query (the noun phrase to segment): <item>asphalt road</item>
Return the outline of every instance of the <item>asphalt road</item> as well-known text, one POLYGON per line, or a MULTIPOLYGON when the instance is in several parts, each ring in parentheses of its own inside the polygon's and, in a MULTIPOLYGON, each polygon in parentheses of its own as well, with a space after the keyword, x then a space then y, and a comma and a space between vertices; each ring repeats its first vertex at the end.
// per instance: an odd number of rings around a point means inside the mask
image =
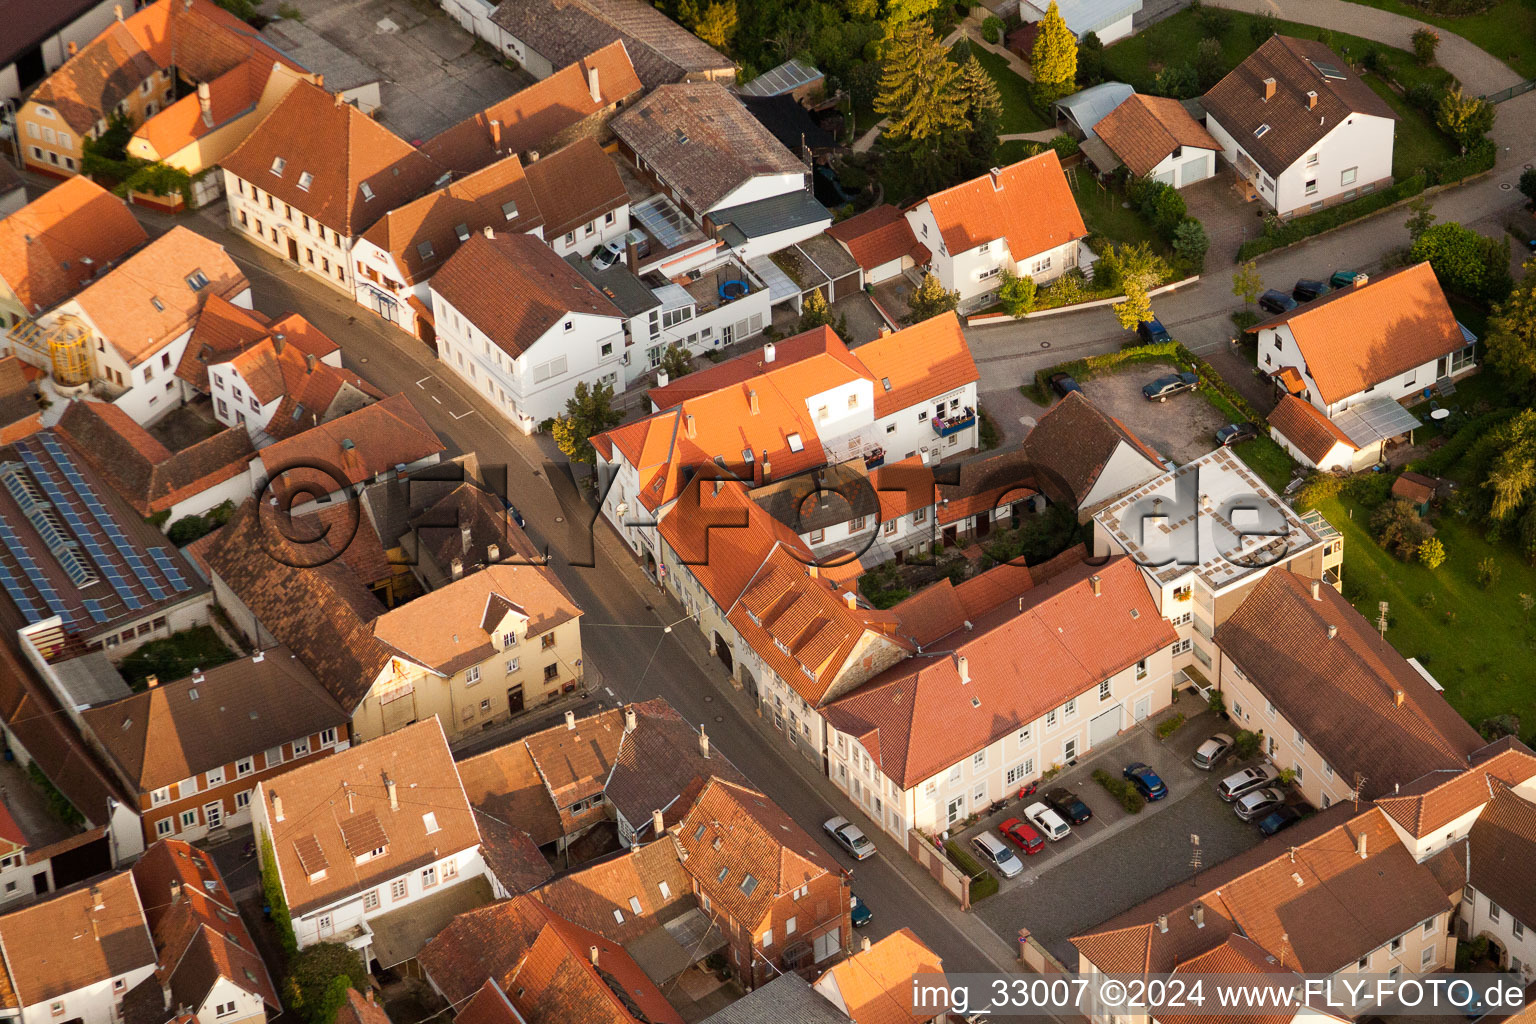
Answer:
MULTIPOLYGON (((788 753, 728 681, 726 670, 709 656, 704 639, 685 617, 685 611, 649 582, 607 525, 590 526, 593 515, 560 472, 550 473, 538 442, 504 428, 485 404, 436 375, 438 365, 430 349, 324 285, 307 278, 224 227, 221 207, 189 217, 169 218, 138 210, 151 234, 178 222, 224 244, 251 281, 256 307, 267 314, 298 311, 341 345, 344 364, 387 392, 405 392, 452 453, 477 451, 482 465, 506 465, 508 497, 526 517, 529 535, 542 547, 548 545, 555 569, 583 609, 583 659, 602 676, 589 698, 593 704, 666 697, 686 718, 705 727, 715 746, 814 837, 823 837, 821 823, 836 813, 862 820, 815 767, 788 753)), ((913 862, 886 840, 886 854, 857 865, 840 853, 833 854, 853 875, 853 889, 874 911, 873 923, 858 934, 877 939, 906 925, 943 958, 947 969, 975 971, 1017 970, 1011 947, 975 918, 960 913, 913 862)))

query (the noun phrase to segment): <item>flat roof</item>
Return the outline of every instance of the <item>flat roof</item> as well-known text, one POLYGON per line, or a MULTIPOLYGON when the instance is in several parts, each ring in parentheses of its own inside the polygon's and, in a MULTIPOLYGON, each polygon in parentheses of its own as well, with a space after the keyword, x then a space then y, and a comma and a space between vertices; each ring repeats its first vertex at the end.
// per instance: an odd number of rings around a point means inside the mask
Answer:
POLYGON ((1193 571, 1212 590, 1220 590, 1242 581, 1323 542, 1317 533, 1229 449, 1219 448, 1144 484, 1093 517, 1158 584, 1169 584, 1193 571))
POLYGON ((595 269, 589 260, 576 254, 565 256, 566 261, 620 309, 626 319, 631 319, 663 304, 661 299, 646 284, 621 262, 601 271, 595 269))
POLYGON ((375 68, 337 46, 300 21, 280 18, 270 23, 259 32, 266 41, 311 72, 323 75, 324 87, 333 92, 345 92, 365 85, 382 82, 384 76, 375 68))
POLYGON ((1383 397, 1359 403, 1332 417, 1333 423, 1359 448, 1402 435, 1422 425, 1421 421, 1395 400, 1383 397))
POLYGON ((824 79, 824 74, 814 67, 795 59, 791 59, 744 84, 737 89, 741 94, 751 96, 777 96, 824 79))

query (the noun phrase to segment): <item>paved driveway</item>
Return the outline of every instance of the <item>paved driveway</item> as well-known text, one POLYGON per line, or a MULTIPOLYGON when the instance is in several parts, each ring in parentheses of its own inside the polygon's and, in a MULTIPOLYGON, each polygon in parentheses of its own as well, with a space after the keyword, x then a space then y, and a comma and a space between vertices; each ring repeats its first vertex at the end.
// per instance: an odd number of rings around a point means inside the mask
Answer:
POLYGON ((1150 381, 1176 370, 1170 363, 1137 363, 1118 373, 1081 382, 1083 392, 1101 411, 1120 420, 1135 434, 1160 453, 1182 465, 1208 452, 1214 447, 1214 431, 1226 423, 1226 419, 1197 392, 1186 392, 1172 396, 1162 403, 1145 400, 1141 388, 1150 381))
MULTIPOLYGON (((1095 821, 1074 829, 1074 835, 1026 861, 1026 871, 976 908, 975 912, 1006 941, 1015 941, 1022 927, 1071 968, 1078 958, 1068 939, 1194 876, 1192 835, 1199 835, 1202 867, 1214 865, 1256 845, 1262 838, 1255 827, 1239 820, 1215 792, 1216 782, 1239 766, 1226 764, 1211 774, 1197 770, 1188 762, 1194 748, 1219 729, 1216 717, 1207 711, 1192 718, 1166 741, 1159 741, 1149 728, 1140 728, 1059 777, 1056 784, 1069 786, 1094 809, 1095 821), (1134 816, 1126 815, 1090 777, 1097 767, 1118 775, 1127 763, 1139 760, 1151 765, 1169 786, 1170 795, 1134 816)), ((1191 708, 1205 706, 1198 698, 1184 697, 1191 708)), ((996 817, 1014 816, 1021 807, 1016 805, 996 817)))

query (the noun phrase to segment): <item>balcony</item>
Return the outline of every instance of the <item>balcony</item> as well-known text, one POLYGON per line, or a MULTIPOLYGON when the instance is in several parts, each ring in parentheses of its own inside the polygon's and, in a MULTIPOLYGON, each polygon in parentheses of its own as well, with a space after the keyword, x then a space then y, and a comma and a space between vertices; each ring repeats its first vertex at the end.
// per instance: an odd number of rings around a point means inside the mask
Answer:
POLYGON ((967 406, 962 412, 955 416, 943 417, 933 417, 930 422, 934 433, 940 437, 948 437, 969 427, 975 423, 976 417, 975 410, 967 406))
POLYGON ((885 464, 885 455, 884 448, 876 448, 867 452, 864 456, 864 462, 866 470, 873 470, 882 466, 885 464))

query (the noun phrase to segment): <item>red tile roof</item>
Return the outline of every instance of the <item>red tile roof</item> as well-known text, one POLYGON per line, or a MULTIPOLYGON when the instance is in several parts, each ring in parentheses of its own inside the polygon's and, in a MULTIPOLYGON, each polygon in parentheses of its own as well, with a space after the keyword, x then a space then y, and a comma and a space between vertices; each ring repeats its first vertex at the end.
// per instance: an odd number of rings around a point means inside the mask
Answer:
POLYGON ((268 477, 284 474, 283 487, 290 493, 297 493, 306 483, 315 497, 332 493, 348 484, 364 483, 400 464, 410 464, 447 450, 403 392, 384 399, 270 445, 257 454, 268 477), (316 463, 325 465, 325 470, 315 469, 316 463), (329 471, 339 471, 341 480, 329 471))
POLYGON ((253 113, 273 72, 274 62, 266 56, 255 56, 209 81, 209 116, 204 118, 201 100, 196 91, 191 92, 144 122, 134 134, 145 141, 158 159, 165 160, 237 118, 253 113))
POLYGON ((1182 146, 1217 151, 1224 149, 1200 123, 1195 120, 1176 99, 1134 93, 1094 125, 1094 131, 1135 175, 1149 175, 1159 163, 1182 146))
MULTIPOLYGON (((659 411, 670 409, 691 398, 698 398, 732 384, 739 384, 765 373, 769 366, 767 345, 690 373, 664 386, 648 389, 647 396, 659 411)), ((826 328, 818 328, 791 336, 773 343, 771 365, 777 367, 800 361, 814 355, 834 351, 835 333, 826 328)))
POLYGON ((0 916, 0 945, 10 980, 21 1007, 43 1003, 156 964, 156 953, 130 871, 125 870, 0 916))
POLYGON ((1071 392, 1047 411, 1025 439, 1024 450, 1030 458, 1038 486, 1055 501, 1081 505, 1097 483, 1100 475, 1123 443, 1147 460, 1141 483, 1162 474, 1160 456, 1114 417, 1102 412, 1080 392, 1071 392))
POLYGON ((868 374, 875 382, 875 416, 885 417, 979 380, 979 373, 955 313, 945 313, 899 331, 884 335, 853 350, 853 354, 867 369, 868 374))
POLYGON ((972 623, 974 629, 956 638, 952 651, 917 655, 894 666, 826 709, 826 718, 838 730, 862 739, 878 734, 880 769, 909 789, 1059 705, 1094 688, 1097 683, 1176 641, 1172 627, 1159 615, 1133 560, 1121 557, 1100 566, 1076 565, 1023 593, 1018 607, 1005 603, 972 623), (962 682, 957 658, 965 656, 969 682, 962 682), (1090 577, 1099 578, 1100 594, 1095 597, 1090 577), (1025 691, 1015 681, 1027 676, 1032 682, 1025 691))
POLYGON ((491 237, 472 235, 433 277, 431 288, 510 356, 517 358, 570 313, 613 318, 613 329, 619 330, 623 314, 613 303, 540 239, 527 234, 502 232, 491 237))
POLYGON ((577 141, 527 166, 526 173, 540 212, 545 221, 544 236, 550 239, 556 239, 595 220, 601 221, 605 214, 627 204, 630 198, 614 161, 591 137, 577 141))
POLYGON ((932 257, 927 248, 918 242, 907 219, 900 209, 890 204, 882 204, 840 222, 826 229, 825 233, 842 244, 864 270, 868 271, 908 256, 917 264, 924 264, 932 257))
POLYGON ((1428 261, 1373 278, 1366 283, 1345 287, 1248 328, 1249 334, 1287 324, 1323 402, 1330 405, 1469 345, 1428 261))
POLYGON ((1377 798, 1376 805, 1411 834, 1420 838, 1428 836, 1489 801, 1505 786, 1518 786, 1536 777, 1536 756, 1523 747, 1519 749, 1504 749, 1485 759, 1473 754, 1474 765, 1464 769, 1449 768, 1437 770, 1377 798))
POLYGON ((1315 464, 1321 464, 1337 445, 1342 444, 1352 453, 1359 448, 1331 421, 1310 403, 1291 394, 1284 394, 1268 417, 1269 425, 1282 435, 1315 464))
POLYGON ((1528 928, 1536 918, 1536 888, 1531 885, 1530 865, 1536 864, 1536 802, 1500 785, 1491 800, 1483 809, 1469 832, 1469 881, 1483 895, 1497 904, 1528 928))
POLYGON ((1405 471, 1394 480, 1391 491, 1392 496, 1403 498, 1418 504, 1430 501, 1434 496, 1437 485, 1435 479, 1412 471, 1405 471))
POLYGON ((825 996, 834 992, 849 1017, 858 1024, 913 1024, 939 1016, 944 1010, 916 1015, 912 1008, 915 975, 943 975, 943 961, 907 927, 903 927, 826 971, 815 984, 825 996))
MULTIPOLYGON (((237 306, 221 296, 212 295, 205 302, 176 371, 177 375, 206 395, 209 391, 207 366, 241 350, 267 336, 270 323, 265 314, 237 306)), ((331 350, 338 348, 331 342, 331 350)), ((316 352, 321 357, 328 353, 316 352)))
POLYGON ((951 256, 966 252, 987 241, 1006 240, 1013 260, 1022 261, 1074 239, 1085 238, 1088 233, 1054 151, 1050 150, 927 197, 927 201, 951 256))
POLYGON ((124 202, 84 176, 77 176, 62 182, 0 222, 0 278, 16 296, 16 301, 32 316, 46 312, 83 288, 87 282, 146 241, 148 236, 124 202))

